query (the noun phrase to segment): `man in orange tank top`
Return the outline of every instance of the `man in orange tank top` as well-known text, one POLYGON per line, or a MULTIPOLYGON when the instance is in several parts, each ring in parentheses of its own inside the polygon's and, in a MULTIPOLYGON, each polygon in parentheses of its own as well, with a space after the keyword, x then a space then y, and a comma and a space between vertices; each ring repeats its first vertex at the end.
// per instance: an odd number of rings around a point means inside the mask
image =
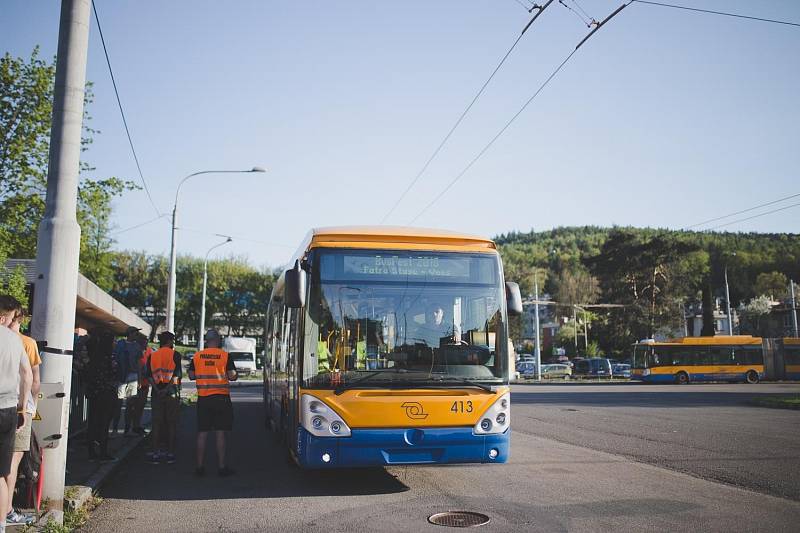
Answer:
POLYGON ((237 373, 232 359, 228 357, 228 353, 220 349, 221 337, 217 330, 209 329, 205 335, 205 349, 195 353, 188 367, 189 378, 196 381, 198 398, 197 405, 197 452, 196 475, 204 476, 205 447, 208 433, 212 430, 215 434, 218 471, 219 476, 230 476, 235 472, 227 466, 225 455, 226 433, 232 430, 233 412, 228 382, 237 380, 237 373))

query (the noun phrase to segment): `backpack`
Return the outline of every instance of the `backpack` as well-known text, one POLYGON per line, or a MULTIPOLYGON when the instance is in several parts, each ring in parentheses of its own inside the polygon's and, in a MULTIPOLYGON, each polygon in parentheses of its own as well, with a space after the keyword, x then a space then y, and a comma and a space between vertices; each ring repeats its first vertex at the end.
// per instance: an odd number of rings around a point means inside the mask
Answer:
POLYGON ((19 466, 15 493, 14 498, 14 503, 23 508, 34 508, 38 511, 40 506, 41 492, 40 488, 42 459, 43 455, 38 439, 33 431, 31 431, 31 442, 30 449, 24 453, 19 466))

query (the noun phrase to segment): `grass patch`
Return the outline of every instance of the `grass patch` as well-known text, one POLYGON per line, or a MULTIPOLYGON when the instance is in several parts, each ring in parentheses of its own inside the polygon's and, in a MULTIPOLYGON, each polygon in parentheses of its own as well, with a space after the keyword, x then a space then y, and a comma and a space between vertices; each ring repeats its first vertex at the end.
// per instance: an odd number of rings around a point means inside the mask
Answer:
MULTIPOLYGON (((46 533, 70 533, 79 529, 86 525, 89 519, 89 515, 95 508, 101 504, 103 500, 98 495, 93 495, 84 505, 79 508, 75 509, 70 506, 65 505, 63 517, 63 524, 60 524, 51 518, 48 522, 38 529, 39 532, 46 533)), ((35 532, 35 529, 30 530, 35 532)))
POLYGON ((800 395, 794 395, 792 396, 768 396, 758 397, 753 399, 753 404, 763 407, 791 409, 800 410, 800 395))

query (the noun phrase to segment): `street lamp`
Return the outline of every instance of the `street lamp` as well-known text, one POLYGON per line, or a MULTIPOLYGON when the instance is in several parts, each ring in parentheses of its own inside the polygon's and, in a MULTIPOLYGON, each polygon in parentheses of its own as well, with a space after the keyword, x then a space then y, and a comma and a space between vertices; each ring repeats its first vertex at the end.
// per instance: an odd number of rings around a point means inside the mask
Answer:
POLYGON ((180 190, 182 186, 188 179, 201 174, 218 173, 263 173, 267 171, 261 167, 253 167, 249 170, 211 170, 196 172, 185 177, 180 181, 176 191, 174 204, 172 212, 171 246, 170 257, 170 265, 168 285, 167 304, 167 330, 174 333, 174 323, 176 300, 176 236, 177 208, 180 190))
POLYGON ((231 237, 227 235, 226 240, 211 247, 205 255, 203 271, 202 297, 201 302, 201 306, 200 321, 198 339, 198 351, 203 350, 204 346, 205 319, 206 309, 207 277, 207 267, 209 255, 213 250, 226 244, 233 241, 231 237))

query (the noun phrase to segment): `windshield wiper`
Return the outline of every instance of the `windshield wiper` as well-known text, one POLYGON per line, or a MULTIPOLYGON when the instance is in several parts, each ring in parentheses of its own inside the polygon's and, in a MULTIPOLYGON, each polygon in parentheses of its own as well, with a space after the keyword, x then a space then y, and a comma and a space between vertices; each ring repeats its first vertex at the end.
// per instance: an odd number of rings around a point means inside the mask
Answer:
POLYGON ((488 392, 494 392, 490 386, 473 381, 463 377, 446 375, 441 375, 434 379, 442 382, 447 380, 452 381, 457 381, 467 385, 479 388, 488 392))
POLYGON ((339 384, 334 390, 335 395, 341 395, 346 389, 373 378, 374 376, 387 373, 398 374, 423 374, 428 375, 431 373, 421 370, 413 370, 397 368, 395 369, 385 369, 373 371, 366 371, 368 374, 357 379, 349 383, 345 383, 339 384))

